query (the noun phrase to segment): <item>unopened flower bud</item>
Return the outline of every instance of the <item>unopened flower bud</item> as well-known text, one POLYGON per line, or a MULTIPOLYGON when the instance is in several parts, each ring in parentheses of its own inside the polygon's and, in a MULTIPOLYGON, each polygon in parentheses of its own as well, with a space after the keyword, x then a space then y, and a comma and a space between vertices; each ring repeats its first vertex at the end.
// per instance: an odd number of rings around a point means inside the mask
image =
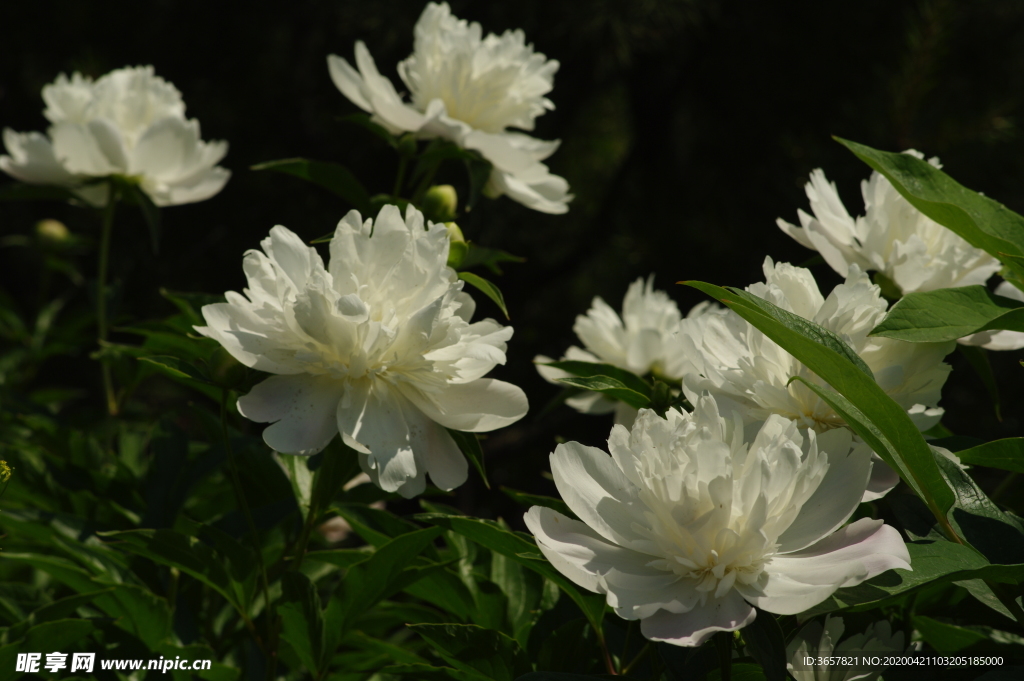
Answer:
POLYGON ((451 185, 437 185, 429 188, 423 197, 422 206, 424 214, 430 219, 437 222, 448 222, 455 219, 458 206, 458 199, 456 191, 451 185))
POLYGON ((448 235, 450 243, 449 254, 447 264, 450 268, 457 269, 463 262, 468 252, 469 247, 459 226, 454 222, 447 222, 445 225, 448 231, 448 235))
POLYGON ((67 227, 60 221, 53 219, 45 219, 36 223, 35 229, 37 236, 41 242, 47 245, 60 245, 66 243, 70 237, 70 233, 67 227))

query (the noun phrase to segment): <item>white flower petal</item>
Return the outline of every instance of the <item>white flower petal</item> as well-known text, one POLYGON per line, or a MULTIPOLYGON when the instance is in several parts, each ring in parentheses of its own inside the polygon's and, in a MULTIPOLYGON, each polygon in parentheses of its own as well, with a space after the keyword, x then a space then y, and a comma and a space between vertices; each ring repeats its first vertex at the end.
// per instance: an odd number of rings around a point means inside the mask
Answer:
POLYGON ((447 428, 468 432, 488 432, 511 424, 522 418, 528 410, 528 402, 524 392, 515 385, 493 379, 480 379, 470 383, 448 385, 443 391, 425 394, 419 391, 403 388, 403 393, 429 417, 447 428))
POLYGON ((65 186, 76 184, 78 179, 64 168, 56 157, 50 140, 38 132, 18 133, 6 127, 3 132, 4 144, 10 156, 0 156, 0 168, 9 175, 21 181, 36 184, 49 184, 65 186))
POLYGON ((607 540, 622 546, 628 546, 634 534, 632 525, 643 517, 634 517, 634 506, 637 502, 635 486, 623 474, 609 455, 598 448, 586 447, 575 442, 559 444, 550 458, 551 471, 561 497, 579 518, 607 540))
POLYGON ((757 612, 734 591, 720 598, 714 599, 705 605, 685 613, 671 613, 663 610, 641 620, 641 631, 646 638, 655 641, 662 641, 681 646, 700 646, 714 633, 720 631, 734 631, 744 627, 753 622, 757 612))
POLYGON ((804 503, 796 520, 779 538, 779 552, 784 553, 800 550, 832 533, 848 520, 860 503, 869 480, 872 467, 872 453, 868 447, 862 444, 852 444, 849 431, 842 429, 827 432, 817 437, 819 451, 826 452, 829 463, 829 470, 811 497, 804 503), (828 441, 833 439, 837 442, 833 444, 828 441))
POLYGON ((761 595, 745 593, 746 599, 759 608, 778 614, 796 614, 822 601, 838 588, 856 585, 889 569, 910 570, 910 556, 898 531, 879 520, 865 518, 855 522, 832 535, 801 551, 775 557, 766 570, 769 576, 761 595))
POLYGON ((239 398, 237 406, 240 414, 253 421, 262 422, 275 421, 273 425, 264 430, 263 437, 268 446, 276 451, 287 454, 311 455, 320 452, 337 433, 335 413, 344 391, 344 384, 326 377, 317 377, 301 374, 272 376, 257 385, 247 394, 239 398))
POLYGON ((872 465, 870 477, 868 483, 861 501, 866 502, 875 500, 884 496, 896 486, 900 482, 900 478, 899 474, 874 453, 872 456, 872 465))
POLYGON ((49 129, 55 155, 69 173, 93 176, 105 176, 127 169, 115 167, 105 155, 98 142, 87 125, 61 122, 49 129))
POLYGON ((367 454, 368 474, 376 485, 389 492, 398 492, 409 499, 425 490, 425 469, 417 463, 413 447, 422 434, 416 409, 398 395, 379 385, 372 386, 365 381, 350 389, 344 401, 337 405, 337 426, 348 444, 367 454))

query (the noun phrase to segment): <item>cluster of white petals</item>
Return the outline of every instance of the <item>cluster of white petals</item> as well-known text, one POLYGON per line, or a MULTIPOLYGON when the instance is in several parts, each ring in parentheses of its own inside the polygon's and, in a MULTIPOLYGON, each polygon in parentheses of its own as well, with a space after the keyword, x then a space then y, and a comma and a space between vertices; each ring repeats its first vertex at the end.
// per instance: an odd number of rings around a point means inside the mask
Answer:
MULTIPOLYGON (((677 337, 682 316, 675 302, 664 292, 653 288, 653 274, 645 282, 641 277, 631 284, 624 298, 621 316, 600 297, 595 297, 587 314, 577 316, 573 329, 585 348, 570 345, 562 359, 613 365, 641 376, 652 374, 665 380, 678 383, 686 366, 677 337)), ((616 411, 616 422, 628 425, 636 417, 636 410, 623 403, 590 391, 566 399, 568 405, 583 413, 598 414, 616 411)), ((539 354, 534 360, 539 373, 551 383, 570 375, 565 372, 545 365, 553 360, 539 354)), ((700 314, 708 308, 709 303, 701 303, 689 316, 700 314)))
MULTIPOLYGON (((782 230, 806 247, 817 251, 838 274, 845 276, 850 265, 855 264, 865 271, 872 270, 880 272, 899 287, 903 294, 972 285, 984 284, 1000 267, 1000 263, 984 251, 974 247, 958 235, 929 218, 907 201, 883 175, 875 171, 861 186, 866 211, 864 216, 851 217, 840 199, 835 184, 828 182, 823 171, 816 168, 805 188, 814 217, 798 210, 801 229, 780 219, 776 222, 782 230)), ((919 152, 910 150, 904 153, 923 158, 919 152)), ((928 162, 941 168, 936 157, 928 162)))
POLYGON ((404 218, 395 206, 384 206, 374 222, 351 210, 339 224, 330 245, 330 263, 326 269, 318 253, 285 227, 275 226, 259 251, 248 251, 242 264, 249 284, 243 295, 228 291, 225 303, 207 305, 202 310, 207 326, 196 330, 219 341, 243 365, 274 374, 238 400, 238 410, 256 422, 275 422, 262 434, 267 445, 281 453, 310 455, 321 451, 339 431, 346 444, 359 452, 360 466, 380 488, 410 497, 423 492, 428 472, 434 485, 449 491, 467 478, 467 462, 446 429, 474 432, 490 431, 517 421, 527 412, 527 399, 518 387, 483 376, 505 360, 506 343, 513 331, 489 319, 470 323, 476 305, 447 263, 449 244, 446 226, 427 223, 415 208, 409 207, 404 218))
POLYGON ((534 118, 555 107, 545 96, 551 89, 559 63, 533 51, 520 30, 482 36, 481 25, 454 18, 447 3, 428 3, 414 29, 414 53, 398 65, 399 74, 410 94, 411 102, 405 102, 390 80, 379 72, 365 44, 360 41, 355 46, 356 69, 336 54, 327 58, 332 81, 345 96, 393 133, 412 132, 423 138, 441 138, 478 152, 494 166, 486 191, 493 196, 504 194, 532 209, 548 213, 566 213, 571 197, 566 180, 551 173, 542 161, 554 153, 560 142, 540 140, 508 129, 534 130, 534 118))
POLYGON ((893 633, 889 621, 883 621, 873 624, 863 633, 852 636, 839 643, 845 628, 842 618, 828 616, 823 626, 819 621, 813 621, 804 626, 787 647, 788 669, 795 681, 876 681, 886 666, 870 666, 864 662, 871 658, 884 658, 889 655, 905 652, 903 632, 893 633), (854 664, 831 665, 827 663, 832 656, 856 660, 854 664), (806 658, 823 658, 823 664, 806 664, 806 658))
POLYGON ((28 183, 72 187, 82 199, 96 206, 106 205, 108 190, 106 183, 83 185, 90 180, 117 175, 134 180, 158 207, 206 200, 222 190, 231 172, 216 165, 227 153, 227 142, 202 142, 198 120, 186 118, 182 95, 173 85, 156 76, 152 66, 117 69, 94 81, 75 72, 70 79, 61 73, 55 82, 43 88, 42 95, 47 107, 43 113, 51 124, 47 136, 37 132, 19 133, 6 128, 2 136, 9 155, 0 157, 0 169, 15 178, 28 183))
POLYGON ((621 618, 641 621, 641 630, 648 639, 695 647, 716 631, 736 630, 754 621, 756 607, 777 614, 797 614, 821 602, 841 587, 852 586, 891 568, 910 569, 907 548, 897 531, 878 520, 862 519, 843 527, 861 500, 872 467, 870 449, 853 445, 850 431, 839 429, 817 434, 777 415, 769 416, 751 442, 744 437, 744 420, 738 412, 721 413, 714 397, 702 396, 691 415, 670 409, 664 418, 649 410, 641 410, 631 430, 616 424, 608 440, 609 453, 576 443, 560 444, 551 456, 552 475, 563 499, 580 520, 571 519, 548 508, 532 507, 524 518, 547 559, 576 584, 607 596, 607 602, 621 618))
MULTIPOLYGON (((939 422, 944 410, 937 407, 942 387, 952 368, 941 360, 955 347, 953 343, 912 343, 867 335, 886 314, 887 304, 878 289, 856 263, 850 265, 846 280, 824 298, 810 270, 765 259, 763 270, 767 281, 747 286, 747 291, 781 308, 820 325, 843 339, 863 360, 882 389, 907 412, 922 432, 939 422)), ((821 386, 822 379, 730 309, 700 314, 681 323, 680 338, 688 364, 682 386, 691 402, 704 392, 713 393, 721 402, 728 399, 744 410, 751 421, 761 421, 776 413, 819 432, 847 425, 831 407, 801 382, 789 382, 794 375, 821 386)))

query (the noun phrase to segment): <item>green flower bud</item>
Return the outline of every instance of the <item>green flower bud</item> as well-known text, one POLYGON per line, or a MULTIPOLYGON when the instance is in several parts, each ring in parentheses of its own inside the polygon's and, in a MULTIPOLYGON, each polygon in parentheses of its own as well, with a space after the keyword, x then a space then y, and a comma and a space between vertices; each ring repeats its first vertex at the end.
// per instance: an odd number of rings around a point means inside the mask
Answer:
POLYGON ((449 222, 455 219, 458 207, 458 199, 456 191, 451 185, 437 185, 429 188, 422 199, 422 210, 429 219, 435 222, 449 222))
POLYGON ((412 133, 406 133, 399 138, 397 149, 398 154, 403 158, 411 158, 416 155, 417 149, 417 141, 415 135, 412 133))
POLYGON ((450 243, 450 247, 447 265, 457 270, 464 260, 468 252, 469 247, 459 226, 454 222, 447 222, 445 225, 447 229, 450 243))
POLYGON ((67 227, 60 221, 53 219, 45 219, 36 223, 35 228, 37 237, 41 243, 50 246, 59 246, 67 243, 70 237, 70 233, 67 227))

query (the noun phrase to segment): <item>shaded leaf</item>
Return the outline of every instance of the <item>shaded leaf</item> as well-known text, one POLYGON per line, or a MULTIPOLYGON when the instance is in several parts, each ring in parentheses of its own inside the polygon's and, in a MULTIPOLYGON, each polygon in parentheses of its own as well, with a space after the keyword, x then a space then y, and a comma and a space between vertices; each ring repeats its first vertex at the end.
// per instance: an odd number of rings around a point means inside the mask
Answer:
POLYGON ((872 330, 870 335, 890 338, 911 342, 941 342, 954 340, 980 331, 1005 329, 1024 332, 1024 302, 996 295, 982 285, 940 289, 935 291, 910 293, 898 301, 879 324, 872 330))
POLYGON ((486 473, 484 463, 484 454, 478 436, 474 433, 469 433, 446 428, 447 431, 458 446, 460 450, 473 465, 480 475, 484 482, 486 487, 490 490, 490 485, 486 473))
POLYGON ((467 272, 459 272, 458 277, 462 280, 481 291, 497 305, 508 320, 509 317, 508 311, 502 294, 498 287, 491 282, 477 275, 467 272))
POLYGON ((295 176, 318 185, 328 190, 347 201, 356 209, 365 214, 371 211, 370 195, 356 177, 346 167, 335 163, 295 158, 262 163, 252 166, 252 170, 270 170, 295 176))

